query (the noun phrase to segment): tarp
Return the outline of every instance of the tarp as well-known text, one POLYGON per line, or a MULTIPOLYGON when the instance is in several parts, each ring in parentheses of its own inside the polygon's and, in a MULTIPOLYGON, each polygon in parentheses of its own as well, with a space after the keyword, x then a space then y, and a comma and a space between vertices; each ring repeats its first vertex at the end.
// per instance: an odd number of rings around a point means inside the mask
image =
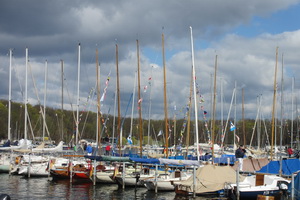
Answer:
POLYGON ((218 158, 214 158, 214 163, 221 164, 230 164, 233 165, 236 160, 235 155, 222 155, 222 156, 218 158), (229 159, 229 163, 228 162, 229 159))
POLYGON ((130 158, 131 161, 141 163, 155 164, 159 164, 160 163, 158 159, 152 158, 144 159, 146 158, 130 158))
MULTIPOLYGON (((196 194, 202 194, 210 192, 216 192, 225 188, 225 184, 234 183, 236 182, 236 171, 230 166, 224 166, 206 165, 202 166, 204 167, 199 167, 196 172, 196 194)), ((179 184, 175 183, 178 187, 179 190, 182 190, 188 192, 192 192, 193 190, 193 176, 184 181, 181 181, 179 184)), ((244 177, 240 176, 240 181, 243 181, 244 177)))
MULTIPOLYGON (((300 160, 298 159, 285 159, 287 160, 282 160, 282 175, 289 176, 293 173, 298 171, 299 169, 300 171, 300 160)), ((269 164, 261 168, 262 169, 256 172, 260 173, 278 174, 279 174, 280 165, 280 161, 270 161, 269 164)))
MULTIPOLYGON (((253 158, 246 158, 248 159, 243 159, 243 171, 245 172, 249 172, 253 173, 260 170, 262 167, 266 166, 269 162, 270 161, 266 158, 261 158, 257 159, 253 158)), ((239 165, 237 162, 236 162, 232 168, 236 170, 239 165)))
POLYGON ((86 156, 88 155, 85 156, 83 157, 93 160, 97 159, 95 160, 98 161, 104 161, 119 162, 130 162, 130 158, 128 157, 124 157, 108 156, 86 156))
POLYGON ((160 164, 174 165, 178 165, 193 166, 200 166, 200 162, 191 160, 185 160, 171 159, 167 159, 159 158, 160 164))

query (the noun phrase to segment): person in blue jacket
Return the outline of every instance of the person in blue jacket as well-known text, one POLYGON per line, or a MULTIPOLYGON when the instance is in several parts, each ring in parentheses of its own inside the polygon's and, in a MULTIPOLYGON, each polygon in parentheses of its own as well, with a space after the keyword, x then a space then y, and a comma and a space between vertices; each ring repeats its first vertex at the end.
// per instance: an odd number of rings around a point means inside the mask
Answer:
POLYGON ((243 145, 240 145, 238 149, 237 149, 235 153, 235 157, 236 157, 239 163, 239 170, 242 171, 243 171, 243 159, 245 155, 246 151, 243 147, 243 145))
POLYGON ((91 144, 90 144, 86 147, 87 155, 91 156, 92 154, 92 149, 93 151, 91 144))

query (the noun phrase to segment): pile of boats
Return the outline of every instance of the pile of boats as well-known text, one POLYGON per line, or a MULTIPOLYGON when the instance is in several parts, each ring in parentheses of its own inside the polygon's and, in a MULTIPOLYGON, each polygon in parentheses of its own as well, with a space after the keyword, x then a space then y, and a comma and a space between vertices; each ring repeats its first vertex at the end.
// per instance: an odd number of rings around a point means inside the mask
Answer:
MULTIPOLYGON (((269 168, 274 168, 274 162, 267 159, 244 158, 243 171, 239 171, 238 163, 231 164, 232 156, 218 158, 225 161, 222 163, 217 163, 211 157, 209 161, 197 160, 188 160, 181 156, 177 156, 166 158, 149 158, 145 157, 141 158, 137 155, 129 157, 111 156, 89 156, 72 151, 67 151, 62 149, 62 143, 53 148, 47 148, 40 146, 33 149, 22 150, 21 148, 13 148, 1 147, 0 160, 0 172, 15 175, 22 175, 28 177, 46 177, 56 179, 68 179, 72 182, 87 182, 117 184, 122 188, 129 187, 145 187, 156 192, 163 191, 173 191, 180 195, 201 195, 220 196, 232 198, 238 197, 242 199, 256 199, 258 195, 274 196, 281 195, 292 195, 295 184, 291 178, 300 169, 296 168, 286 174, 284 166, 281 175, 265 170, 269 168)), ((287 159, 295 163, 295 159, 287 159)), ((300 163, 294 164, 300 166, 300 163)))

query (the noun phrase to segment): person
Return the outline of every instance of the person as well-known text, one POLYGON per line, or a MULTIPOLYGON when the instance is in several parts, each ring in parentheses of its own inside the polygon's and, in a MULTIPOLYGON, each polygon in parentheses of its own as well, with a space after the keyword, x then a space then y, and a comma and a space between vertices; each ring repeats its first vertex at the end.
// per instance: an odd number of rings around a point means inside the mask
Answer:
POLYGON ((235 157, 236 157, 239 163, 239 170, 242 171, 243 171, 243 159, 245 155, 246 151, 243 147, 243 145, 240 145, 238 149, 237 149, 235 153, 235 157))
POLYGON ((92 149, 93 151, 91 144, 88 144, 87 149, 86 147, 87 155, 90 156, 92 155, 92 149))
POLYGON ((110 144, 108 144, 105 149, 106 149, 106 155, 109 155, 110 154, 110 150, 111 148, 110 144))
POLYGON ((293 150, 290 146, 287 150, 289 158, 291 158, 293 154, 293 150))

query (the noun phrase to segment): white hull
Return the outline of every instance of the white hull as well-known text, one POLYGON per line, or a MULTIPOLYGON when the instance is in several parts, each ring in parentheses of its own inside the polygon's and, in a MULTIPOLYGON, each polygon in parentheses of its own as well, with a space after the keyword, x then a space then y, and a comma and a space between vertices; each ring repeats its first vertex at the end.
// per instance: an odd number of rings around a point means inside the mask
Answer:
POLYGON ((21 165, 19 168, 18 174, 20 175, 29 176, 40 176, 47 177, 49 174, 48 163, 43 163, 39 164, 34 164, 30 165, 30 167, 27 165, 21 165))
POLYGON ((114 172, 113 171, 111 172, 97 172, 96 175, 96 179, 97 177, 96 182, 99 183, 108 183, 112 184, 117 183, 109 177, 113 176, 114 172))

